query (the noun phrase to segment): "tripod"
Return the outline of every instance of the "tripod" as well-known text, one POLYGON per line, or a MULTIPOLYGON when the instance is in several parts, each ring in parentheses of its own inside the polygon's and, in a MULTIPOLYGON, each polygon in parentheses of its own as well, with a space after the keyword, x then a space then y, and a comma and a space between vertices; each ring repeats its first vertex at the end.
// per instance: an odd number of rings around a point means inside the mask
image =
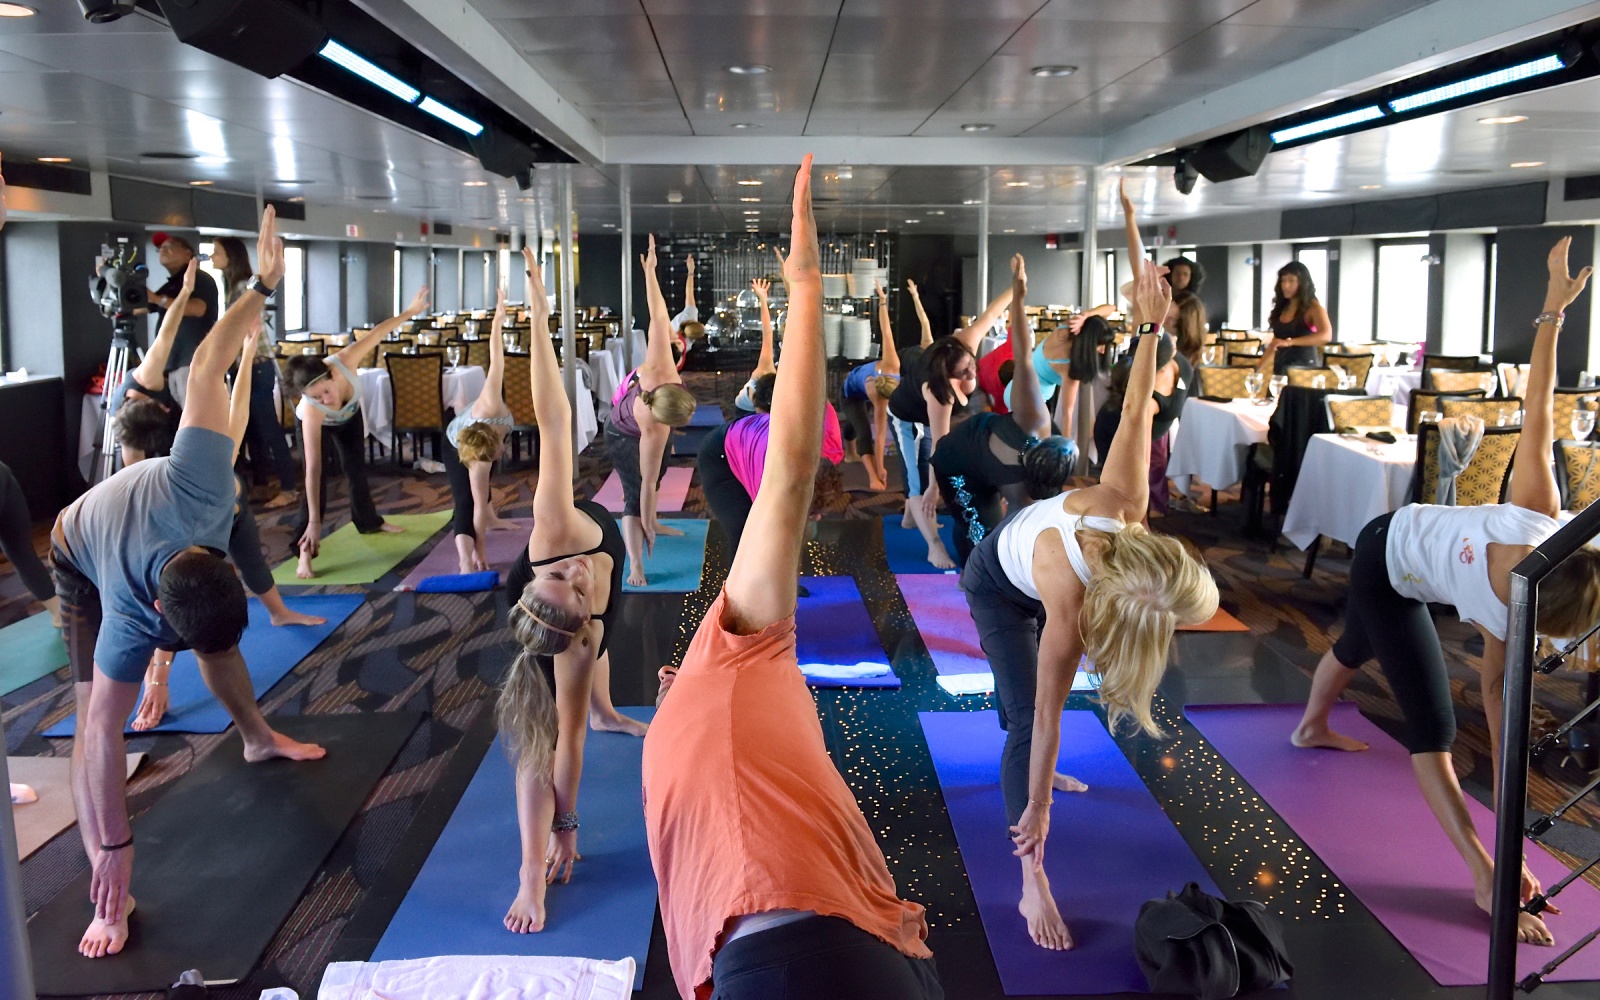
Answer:
POLYGON ((91 484, 102 482, 116 471, 119 448, 114 416, 110 406, 112 391, 121 384, 127 373, 130 348, 129 336, 134 324, 134 316, 119 314, 113 320, 114 328, 105 369, 101 407, 101 441, 99 453, 91 477, 91 484))

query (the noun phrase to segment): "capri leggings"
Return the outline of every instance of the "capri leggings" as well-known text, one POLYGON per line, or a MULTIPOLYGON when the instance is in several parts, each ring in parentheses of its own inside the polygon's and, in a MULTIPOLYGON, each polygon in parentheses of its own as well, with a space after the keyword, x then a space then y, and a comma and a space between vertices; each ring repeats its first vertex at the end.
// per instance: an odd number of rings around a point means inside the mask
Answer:
POLYGON ((702 489, 714 517, 721 525, 729 541, 729 557, 730 563, 739 546, 747 519, 753 507, 753 502, 745 487, 734 474, 726 457, 725 440, 729 424, 724 424, 707 435, 698 451, 697 463, 702 489))
POLYGON ((8 467, 0 462, 0 550, 11 561, 23 583, 36 600, 45 601, 54 595, 54 587, 49 573, 33 548, 32 531, 32 519, 21 487, 8 467))
POLYGON ((874 409, 870 400, 843 395, 841 399, 840 414, 844 419, 846 432, 854 443, 858 454, 865 455, 871 453, 874 447, 873 421, 874 409))
POLYGON ((229 540, 228 553, 247 588, 253 594, 260 595, 272 589, 275 585, 272 573, 262 552, 257 522, 247 500, 248 492, 240 479, 236 513, 229 540))
POLYGON ((1386 558, 1387 533, 1393 516, 1391 512, 1369 522, 1358 538, 1350 572, 1350 584, 1345 630, 1331 650, 1341 666, 1355 670, 1375 656, 1393 692, 1404 719, 1403 743, 1411 754, 1449 752, 1456 736, 1456 724, 1446 665, 1438 633, 1425 603, 1396 593, 1390 582, 1386 558))
POLYGON ((891 416, 890 421, 896 438, 906 480, 908 497, 919 495, 924 492, 929 473, 929 461, 931 457, 931 436, 926 426, 891 416))
MULTIPOLYGON (((453 503, 451 530, 454 535, 463 535, 475 538, 474 517, 474 506, 469 470, 460 459, 457 447, 450 442, 448 435, 441 437, 442 458, 453 503)), ((447 426, 453 418, 453 413, 447 413, 447 426)))

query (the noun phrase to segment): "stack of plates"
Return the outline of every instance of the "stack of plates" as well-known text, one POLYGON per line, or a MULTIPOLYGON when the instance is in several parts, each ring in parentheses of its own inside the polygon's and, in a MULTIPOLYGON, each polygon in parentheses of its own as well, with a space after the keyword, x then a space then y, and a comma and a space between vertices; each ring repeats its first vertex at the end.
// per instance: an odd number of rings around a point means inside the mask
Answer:
POLYGON ((844 318, 840 313, 829 311, 823 311, 823 328, 825 347, 825 356, 834 357, 840 355, 842 322, 844 318))
POLYGON ((823 298, 844 298, 847 294, 847 276, 843 274, 824 274, 822 279, 823 283, 823 298))
POLYGON ((870 320, 865 317, 851 316, 843 317, 842 330, 842 345, 844 357, 854 360, 864 360, 870 356, 872 348, 871 325, 870 320))
POLYGON ((878 276, 879 270, 876 258, 858 258, 853 261, 852 270, 850 276, 851 296, 859 298, 872 296, 874 279, 878 276))

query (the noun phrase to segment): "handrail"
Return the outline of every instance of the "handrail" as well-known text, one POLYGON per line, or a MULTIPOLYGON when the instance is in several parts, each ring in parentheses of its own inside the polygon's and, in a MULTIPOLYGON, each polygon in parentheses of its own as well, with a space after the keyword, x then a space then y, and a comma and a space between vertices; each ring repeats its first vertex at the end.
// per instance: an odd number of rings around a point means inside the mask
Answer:
POLYGON ((1528 778, 1536 632, 1535 618, 1539 583, 1560 564, 1600 534, 1600 504, 1590 505, 1517 564, 1511 575, 1506 639, 1499 783, 1496 804, 1495 865, 1487 996, 1489 1000, 1512 1000, 1518 987, 1516 975, 1517 919, 1521 910, 1520 887, 1528 778))

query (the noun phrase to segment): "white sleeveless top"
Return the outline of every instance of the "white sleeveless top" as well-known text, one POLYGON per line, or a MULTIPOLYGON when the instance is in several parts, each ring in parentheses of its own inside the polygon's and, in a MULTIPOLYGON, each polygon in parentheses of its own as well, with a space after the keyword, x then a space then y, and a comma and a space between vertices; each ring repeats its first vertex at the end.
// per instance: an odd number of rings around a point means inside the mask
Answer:
POLYGON ((1386 543, 1386 558, 1391 585, 1402 596, 1427 602, 1454 605, 1462 621, 1481 626, 1497 639, 1505 639, 1508 609, 1493 590, 1488 573, 1487 544, 1538 546, 1559 528, 1557 519, 1510 504, 1467 506, 1463 507, 1415 504, 1400 508, 1393 516, 1386 543))
POLYGON ((1037 502, 1025 508, 1003 526, 996 541, 996 552, 1002 568, 1010 582, 1026 595, 1036 600, 1041 599, 1033 577, 1033 556, 1037 539, 1047 530, 1054 529, 1059 532, 1070 563, 1082 583, 1089 584, 1091 572, 1075 534, 1080 528, 1116 532, 1123 529, 1125 523, 1115 518, 1069 513, 1064 510, 1065 498, 1075 491, 1069 491, 1056 498, 1037 502))

